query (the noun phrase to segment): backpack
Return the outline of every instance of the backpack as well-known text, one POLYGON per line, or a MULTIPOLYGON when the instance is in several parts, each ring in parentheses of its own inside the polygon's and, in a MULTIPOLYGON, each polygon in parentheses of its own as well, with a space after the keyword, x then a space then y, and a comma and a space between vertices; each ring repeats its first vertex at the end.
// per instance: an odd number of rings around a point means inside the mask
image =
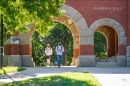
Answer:
MULTIPOLYGON (((57 52, 59 47, 60 46, 57 46, 57 52)), ((63 46, 61 44, 61 50, 63 46)))

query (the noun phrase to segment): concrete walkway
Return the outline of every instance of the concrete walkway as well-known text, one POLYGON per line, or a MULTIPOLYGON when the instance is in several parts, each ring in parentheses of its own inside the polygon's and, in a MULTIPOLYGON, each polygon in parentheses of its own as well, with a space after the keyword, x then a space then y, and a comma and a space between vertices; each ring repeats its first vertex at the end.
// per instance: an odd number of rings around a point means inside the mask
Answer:
POLYGON ((102 85, 103 86, 130 86, 130 67, 63 67, 59 68, 55 67, 27 67, 27 70, 19 72, 7 74, 5 75, 1 75, 0 78, 0 83, 4 83, 9 82, 17 81, 26 79, 31 78, 46 76, 50 75, 57 74, 65 72, 71 72, 75 71, 90 72, 99 80, 102 85))

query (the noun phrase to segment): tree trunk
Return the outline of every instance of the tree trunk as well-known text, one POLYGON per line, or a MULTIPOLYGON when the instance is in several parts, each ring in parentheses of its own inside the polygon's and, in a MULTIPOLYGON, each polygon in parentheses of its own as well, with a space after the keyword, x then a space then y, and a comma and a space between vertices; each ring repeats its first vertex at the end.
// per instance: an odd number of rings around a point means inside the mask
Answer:
POLYGON ((65 31, 65 35, 66 39, 65 37, 64 49, 65 50, 63 56, 62 62, 65 67, 67 60, 67 56, 68 44, 68 33, 66 29, 65 31))

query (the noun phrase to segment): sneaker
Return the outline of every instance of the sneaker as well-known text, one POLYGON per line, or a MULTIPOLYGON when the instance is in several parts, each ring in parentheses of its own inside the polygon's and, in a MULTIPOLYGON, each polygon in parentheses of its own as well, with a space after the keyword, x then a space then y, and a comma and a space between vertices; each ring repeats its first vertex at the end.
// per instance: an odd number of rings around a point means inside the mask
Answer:
POLYGON ((60 64, 58 67, 60 68, 60 64))
POLYGON ((50 65, 47 65, 48 68, 50 65))

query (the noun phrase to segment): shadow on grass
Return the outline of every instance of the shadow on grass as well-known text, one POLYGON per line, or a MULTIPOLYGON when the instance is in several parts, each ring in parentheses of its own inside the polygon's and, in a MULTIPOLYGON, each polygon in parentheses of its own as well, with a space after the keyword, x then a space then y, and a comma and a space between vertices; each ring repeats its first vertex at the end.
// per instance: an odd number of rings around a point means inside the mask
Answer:
POLYGON ((13 81, 14 82, 16 81, 13 79, 11 79, 13 78, 8 75, 7 74, 6 70, 2 69, 2 70, 6 77, 7 77, 13 81))
POLYGON ((2 70, 4 74, 7 74, 5 70, 3 68, 2 70))
MULTIPOLYGON (((9 79, 12 80, 14 82, 16 81, 13 79, 13 75, 8 75, 8 73, 10 73, 11 71, 9 72, 9 69, 1 69, 2 73, 0 74, 1 76, 0 76, 0 79, 9 79)), ((16 70, 16 71, 14 71, 14 72, 17 72, 17 71, 23 71, 23 70, 26 70, 26 68, 23 68, 23 67, 18 67, 16 70)), ((12 72, 13 72, 13 71, 12 72)))
POLYGON ((72 79, 67 78, 60 76, 52 76, 50 77, 38 78, 34 79, 30 79, 26 81, 16 82, 11 83, 7 84, 1 85, 0 86, 95 86, 85 81, 83 81, 72 79))
POLYGON ((21 71, 26 70, 26 68, 20 67, 18 67, 17 71, 21 71))

